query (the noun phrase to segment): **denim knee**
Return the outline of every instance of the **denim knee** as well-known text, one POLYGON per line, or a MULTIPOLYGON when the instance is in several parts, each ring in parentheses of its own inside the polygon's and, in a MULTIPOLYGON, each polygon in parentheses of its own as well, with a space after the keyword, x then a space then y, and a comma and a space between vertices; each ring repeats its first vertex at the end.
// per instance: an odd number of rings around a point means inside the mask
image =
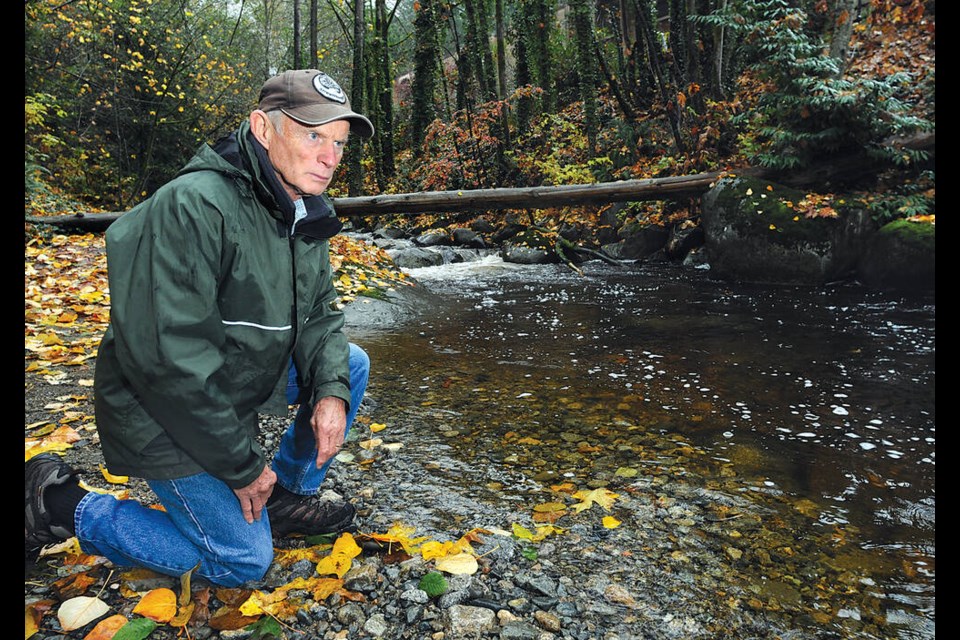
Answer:
POLYGON ((237 587, 248 582, 256 582, 262 580, 271 566, 274 556, 274 550, 272 542, 268 544, 260 542, 251 546, 245 553, 236 555, 228 559, 219 559, 209 563, 213 566, 217 566, 216 575, 204 576, 212 582, 225 587, 237 587))
POLYGON ((351 383, 352 386, 358 386, 365 388, 369 379, 370 363, 369 355, 360 347, 353 343, 349 344, 350 349, 349 360, 351 383))

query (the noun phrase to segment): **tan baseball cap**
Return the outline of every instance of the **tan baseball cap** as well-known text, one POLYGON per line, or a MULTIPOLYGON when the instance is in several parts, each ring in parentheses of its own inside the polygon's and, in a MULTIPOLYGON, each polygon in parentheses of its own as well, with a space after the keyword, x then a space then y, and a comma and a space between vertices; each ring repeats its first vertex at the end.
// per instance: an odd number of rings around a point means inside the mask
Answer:
POLYGON ((374 135, 374 128, 369 119, 351 110, 349 99, 338 83, 325 73, 314 69, 288 70, 267 80, 262 87, 259 98, 259 108, 264 111, 279 110, 300 123, 310 126, 316 126, 339 120, 350 120, 351 131, 365 139, 374 135))

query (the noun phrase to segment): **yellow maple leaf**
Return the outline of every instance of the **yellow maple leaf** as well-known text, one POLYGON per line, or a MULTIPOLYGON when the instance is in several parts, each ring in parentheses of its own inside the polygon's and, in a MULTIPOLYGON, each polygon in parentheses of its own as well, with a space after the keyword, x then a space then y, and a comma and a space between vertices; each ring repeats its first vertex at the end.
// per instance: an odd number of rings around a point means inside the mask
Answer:
POLYGON ((619 494, 614 493, 605 488, 600 488, 589 491, 582 490, 575 493, 573 497, 582 501, 571 506, 578 514, 586 509, 591 508, 593 504, 597 504, 609 511, 613 503, 619 494))

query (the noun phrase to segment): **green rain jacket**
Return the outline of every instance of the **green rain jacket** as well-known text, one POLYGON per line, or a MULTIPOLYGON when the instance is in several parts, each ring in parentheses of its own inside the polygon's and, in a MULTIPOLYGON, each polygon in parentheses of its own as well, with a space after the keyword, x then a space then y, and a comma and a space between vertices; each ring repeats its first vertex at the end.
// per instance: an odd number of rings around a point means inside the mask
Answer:
POLYGON ((289 360, 292 354, 305 393, 299 400, 312 403, 328 395, 350 402, 347 338, 342 334, 343 314, 332 306, 337 295, 332 280, 328 240, 342 229, 326 196, 304 198, 308 215, 293 227, 294 205, 281 187, 261 145, 253 137, 246 122, 238 130, 212 147, 205 144, 174 179, 112 224, 105 233, 112 318, 99 348, 95 371, 96 421, 106 465, 112 474, 167 480, 206 471, 236 489, 254 482, 267 462, 257 440, 259 413, 288 414, 285 393, 289 360))

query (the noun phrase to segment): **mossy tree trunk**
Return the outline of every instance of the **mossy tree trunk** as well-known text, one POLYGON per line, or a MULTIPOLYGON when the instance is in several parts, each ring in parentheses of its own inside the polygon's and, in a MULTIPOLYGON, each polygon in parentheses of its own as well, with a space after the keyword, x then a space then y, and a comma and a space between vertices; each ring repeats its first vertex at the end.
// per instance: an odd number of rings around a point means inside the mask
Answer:
POLYGON ((418 158, 423 152, 423 144, 427 129, 436 116, 437 109, 435 99, 439 82, 440 64, 441 57, 439 32, 440 8, 440 0, 420 0, 414 23, 415 37, 414 74, 412 82, 413 106, 410 126, 411 146, 418 158))

